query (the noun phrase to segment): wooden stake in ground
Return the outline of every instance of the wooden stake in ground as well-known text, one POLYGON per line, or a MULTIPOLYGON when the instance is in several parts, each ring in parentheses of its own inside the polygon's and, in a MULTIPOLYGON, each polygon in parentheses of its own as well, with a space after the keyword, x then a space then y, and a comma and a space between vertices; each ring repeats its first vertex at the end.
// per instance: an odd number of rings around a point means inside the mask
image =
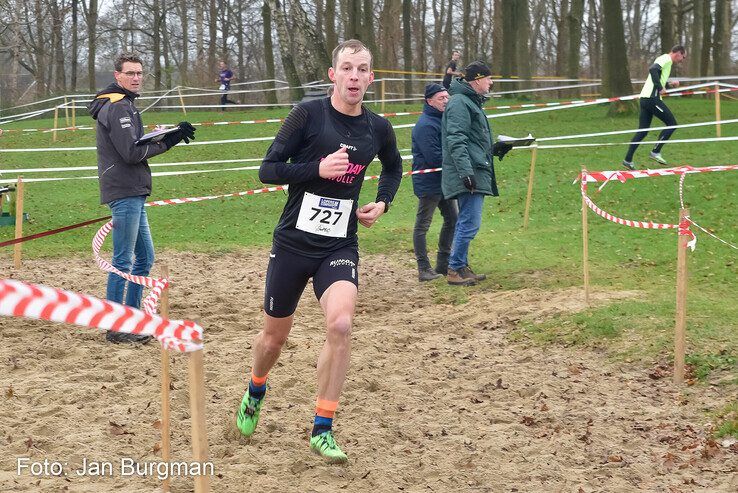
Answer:
MULTIPOLYGON (((675 344, 674 365, 674 383, 680 384, 684 383, 685 363, 686 316, 687 288, 687 245, 689 240, 688 236, 679 234, 678 239, 677 266, 676 308, 675 344)), ((688 209, 680 209, 679 225, 686 220, 689 215, 688 209)))
POLYGON ((177 86, 177 89, 179 96, 181 107, 184 115, 186 116, 186 109, 184 101, 182 95, 180 86, 177 86))
POLYGON ((535 165, 537 157, 537 145, 533 145, 532 148, 531 160, 528 183, 528 187, 525 207, 523 228, 527 230, 529 219, 529 215, 532 198, 535 165))
MULTIPOLYGON (((161 414, 161 454, 163 462, 169 463, 171 458, 170 437, 170 358, 169 351, 162 346, 161 351, 161 393, 162 401, 161 414)), ((169 286, 162 291, 160 308, 161 314, 164 318, 169 318, 169 286)), ((162 482, 162 492, 170 492, 170 481, 168 477, 162 482)), ((162 277, 168 279, 169 275, 168 265, 164 264, 161 268, 161 273, 162 277)))
MULTIPOLYGON (((204 463, 208 461, 208 445, 206 429, 203 354, 203 349, 188 354, 188 370, 192 434, 193 459, 201 464, 202 473, 206 470, 204 463)), ((195 477, 195 493, 210 493, 210 477, 204 474, 195 477)))
POLYGON ((720 88, 719 84, 716 84, 715 89, 716 89, 715 96, 715 108, 716 130, 716 136, 721 138, 721 127, 720 123, 721 119, 721 101, 720 88))
MULTIPOLYGON (((584 283, 585 304, 589 305, 590 301, 590 282, 589 277, 588 254, 588 208, 583 193, 582 198, 582 228, 583 250, 582 259, 584 283)), ((587 183, 586 179, 587 175, 587 171, 583 167, 581 178, 582 179, 584 194, 587 190, 587 183)))
MULTIPOLYGON (((15 238, 17 239, 23 237, 23 225, 24 191, 22 177, 18 176, 16 188, 16 206, 15 215, 16 213, 15 222, 15 238)), ((14 245, 14 265, 17 270, 21 267, 21 249, 22 243, 19 242, 14 245)))
POLYGON ((64 104, 65 124, 66 127, 69 127, 70 124, 69 115, 68 101, 67 96, 64 96, 64 104))
POLYGON ((59 107, 57 106, 54 111, 54 123, 52 135, 52 141, 55 142, 57 141, 57 133, 58 123, 59 111, 59 107))
POLYGON ((384 113, 385 111, 385 96, 386 92, 385 89, 386 89, 384 77, 381 81, 380 88, 381 112, 384 113))
POLYGON ((71 110, 72 116, 72 130, 75 131, 76 131, 76 104, 72 106, 71 110))

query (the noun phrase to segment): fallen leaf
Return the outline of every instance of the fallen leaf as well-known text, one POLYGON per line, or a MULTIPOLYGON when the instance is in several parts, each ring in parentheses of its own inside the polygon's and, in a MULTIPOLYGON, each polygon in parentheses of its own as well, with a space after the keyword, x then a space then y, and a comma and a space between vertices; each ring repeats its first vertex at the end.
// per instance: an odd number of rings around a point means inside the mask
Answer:
POLYGON ((152 427, 158 430, 161 430, 162 428, 162 424, 161 420, 157 419, 152 423, 152 427))
POLYGON ((548 411, 549 409, 549 408, 544 401, 541 405, 540 410, 543 411, 548 411))
POLYGON ((153 448, 153 453, 156 454, 161 450, 161 446, 159 442, 156 442, 153 448))
POLYGON ((120 425, 109 420, 109 426, 110 424, 109 430, 110 434, 115 436, 130 435, 134 435, 134 433, 129 431, 125 430, 125 425, 120 425))
POLYGON ((623 460, 622 456, 618 455, 609 455, 608 458, 608 462, 622 462, 623 460))
POLYGON ((29 438, 23 443, 27 446, 27 450, 28 452, 31 448, 35 446, 32 438, 31 437, 27 437, 29 438))
POLYGON ((706 441, 704 449, 702 451, 702 457, 709 459, 714 457, 718 455, 720 451, 719 445, 714 440, 710 439, 706 441))
POLYGON ((5 394, 8 399, 12 398, 14 395, 14 391, 12 385, 10 385, 6 391, 5 394))
POLYGON ((524 425, 529 426, 533 426, 535 423, 535 421, 533 417, 527 416, 523 416, 522 420, 521 421, 524 425))

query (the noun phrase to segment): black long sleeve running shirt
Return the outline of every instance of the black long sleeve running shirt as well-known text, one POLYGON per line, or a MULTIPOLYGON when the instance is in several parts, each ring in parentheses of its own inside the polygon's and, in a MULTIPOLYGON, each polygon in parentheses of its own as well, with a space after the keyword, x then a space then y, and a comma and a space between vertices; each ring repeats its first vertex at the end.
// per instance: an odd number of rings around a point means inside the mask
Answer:
POLYGON ((388 121, 362 106, 362 115, 351 116, 340 113, 331 106, 330 97, 299 104, 290 112, 269 149, 260 167, 259 176, 264 183, 289 185, 287 202, 274 233, 274 245, 308 257, 319 258, 332 251, 349 246, 358 247, 356 210, 367 166, 378 156, 383 166, 378 185, 377 201, 391 202, 398 190, 402 174, 402 163, 393 129, 388 121), (347 148, 350 164, 347 173, 335 179, 324 179, 319 176, 320 160, 342 147, 347 148), (338 236, 310 232, 303 226, 307 222, 315 223, 320 232, 320 221, 327 227, 334 227, 338 224, 338 236), (346 208, 351 200, 348 222, 344 229, 340 228, 346 217, 334 204, 342 202, 346 208), (312 202, 310 194, 318 196, 318 202, 312 202), (297 223, 302 210, 301 228, 297 223))

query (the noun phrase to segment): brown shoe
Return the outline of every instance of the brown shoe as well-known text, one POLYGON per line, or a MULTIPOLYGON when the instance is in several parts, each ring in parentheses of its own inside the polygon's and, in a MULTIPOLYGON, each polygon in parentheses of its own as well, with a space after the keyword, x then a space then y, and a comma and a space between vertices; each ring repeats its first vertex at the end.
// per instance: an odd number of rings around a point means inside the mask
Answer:
POLYGON ((447 281, 449 285, 470 286, 476 284, 476 280, 471 278, 465 278, 461 276, 460 272, 449 268, 447 272, 447 281))
POLYGON ((476 281, 482 281, 486 279, 486 274, 475 274, 468 265, 458 270, 459 274, 465 279, 472 279, 476 281))

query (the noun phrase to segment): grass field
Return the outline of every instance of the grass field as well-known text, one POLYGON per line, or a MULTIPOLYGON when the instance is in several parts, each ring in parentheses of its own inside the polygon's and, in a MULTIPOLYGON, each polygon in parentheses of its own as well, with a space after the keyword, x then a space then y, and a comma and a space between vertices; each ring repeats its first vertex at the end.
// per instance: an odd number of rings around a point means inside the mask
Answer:
MULTIPOLYGON (((468 290, 453 289, 440 282, 431 286, 440 302, 466 303, 468 291, 536 287, 552 289, 581 284, 581 220, 579 187, 572 184, 582 166, 590 170, 620 169, 626 145, 538 151, 530 228, 522 229, 530 150, 513 150, 496 168, 501 196, 486 200, 482 229, 470 248, 472 266, 494 280, 468 290)), ((639 230, 616 225, 589 214, 591 274, 594 289, 640 291, 639 297, 540 324, 523 323, 515 335, 545 344, 597 347, 617 359, 649 362, 670 358, 674 320, 676 235, 673 231, 639 230)), ((688 360, 700 381, 721 374, 720 384, 738 386, 738 304, 734 303, 738 282, 738 252, 698 231, 697 249, 689 254, 688 335, 688 360)), ((283 192, 148 209, 156 248, 207 252, 266 247, 285 200, 283 192)), ((96 179, 26 184, 25 209, 32 219, 23 232, 30 234, 106 215, 109 209, 99 204, 96 179)), ((609 184, 598 194, 591 185, 591 196, 600 207, 621 218, 676 223, 679 209, 678 177, 664 177, 609 184)), ((695 221, 732 244, 738 244, 738 171, 687 176, 685 184, 685 200, 695 221)), ((636 126, 637 115, 609 119, 605 105, 491 119, 494 133, 543 137, 629 129, 636 126)), ((372 230, 360 230, 362 252, 386 252, 413 265, 412 234, 416 204, 409 179, 405 179, 390 212, 372 230)), ((154 178, 153 199, 192 197, 241 191, 262 187, 254 170, 154 178)), ((95 151, 0 153, 0 179, 16 178, 13 169, 37 167, 95 166, 95 151)), ((700 166, 736 164, 737 142, 669 144, 662 153, 672 164, 700 166)), ((151 163, 263 157, 268 141, 200 146, 179 146, 151 163)), ((23 244, 24 256, 36 257, 88 254, 94 227, 87 227, 23 244)), ((53 145, 50 134, 6 132, 0 139, 0 149, 22 148, 94 146, 94 131, 59 132, 59 141, 53 145)), ((196 142, 275 135, 278 124, 199 127, 196 142)), ((714 101, 698 97, 667 100, 680 124, 714 121, 714 101)), ((285 116, 285 109, 242 112, 189 112, 186 119, 192 122, 247 119, 285 116)), ((724 423, 721 433, 738 434, 738 412, 734 406, 717 411, 724 423)), ((714 126, 677 130, 672 139, 715 137, 714 126)), ((145 113, 145 123, 175 123, 184 118, 177 113, 145 113)), ((259 163, 229 164, 153 168, 153 172, 242 166, 259 163)), ((722 119, 738 118, 738 101, 723 99, 722 119)), ((5 129, 51 127, 52 120, 34 120, 8 125, 5 129)), ((94 176, 93 171, 24 174, 25 179, 52 176, 94 176)), ((630 134, 584 139, 576 142, 628 142, 630 134)), ((398 129, 397 134, 401 149, 410 148, 410 129, 398 129)), ((648 144, 639 148, 635 161, 639 168, 647 167, 648 144)), ((361 201, 374 200, 376 181, 365 183, 361 201)), ((10 265, 11 249, 0 252, 0 273, 10 265)), ((722 125, 722 136, 738 136, 738 124, 722 125)), ((0 228, 0 241, 13 237, 12 227, 0 228)), ((416 116, 392 118, 394 124, 414 123, 416 116)), ((386 111, 418 110, 418 105, 397 106, 386 111)), ((429 238, 436 239, 440 220, 435 220, 429 238)), ((78 124, 90 124, 90 118, 78 118, 78 124)), ((378 163, 368 173, 379 172, 378 163)), ((656 140, 655 131, 645 140, 656 140)))

